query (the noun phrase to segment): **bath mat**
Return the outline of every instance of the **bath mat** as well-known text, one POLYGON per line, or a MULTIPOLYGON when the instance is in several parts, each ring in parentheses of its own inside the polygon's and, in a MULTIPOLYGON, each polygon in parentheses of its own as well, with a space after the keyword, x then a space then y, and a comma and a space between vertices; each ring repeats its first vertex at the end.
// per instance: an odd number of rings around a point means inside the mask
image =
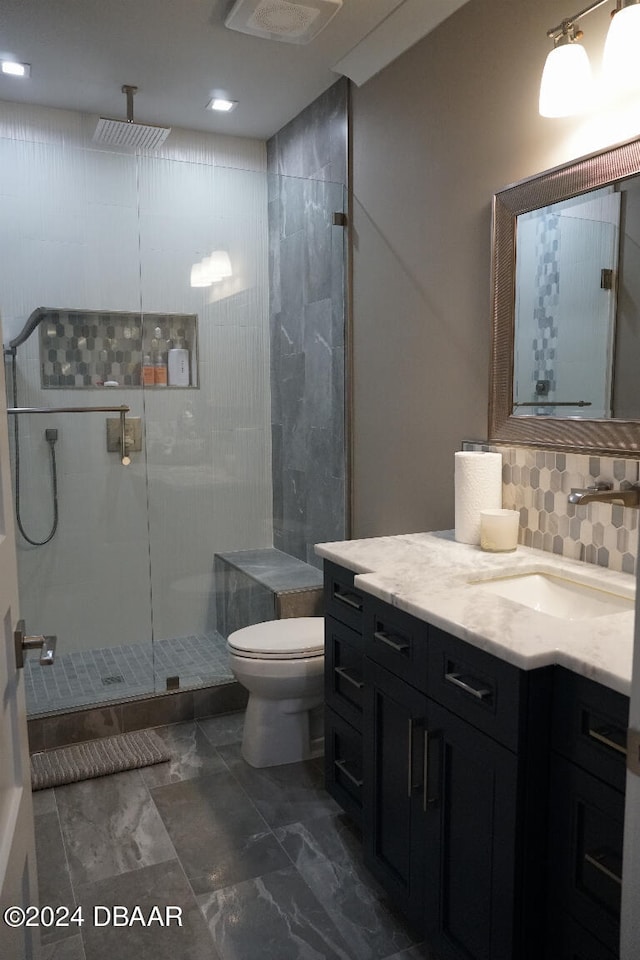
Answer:
POLYGON ((171 759, 171 752, 157 735, 150 731, 139 731, 96 740, 34 754, 31 758, 32 791, 39 790, 159 763, 171 759))

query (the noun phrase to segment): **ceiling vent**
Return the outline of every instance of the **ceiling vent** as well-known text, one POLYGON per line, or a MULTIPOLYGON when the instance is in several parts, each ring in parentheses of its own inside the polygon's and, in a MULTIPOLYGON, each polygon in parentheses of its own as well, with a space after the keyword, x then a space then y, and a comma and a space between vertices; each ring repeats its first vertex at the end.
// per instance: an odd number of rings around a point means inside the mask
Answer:
POLYGON ((325 27, 342 6, 342 0, 265 0, 236 0, 225 20, 225 26, 230 29, 268 39, 300 44, 307 44, 325 27))

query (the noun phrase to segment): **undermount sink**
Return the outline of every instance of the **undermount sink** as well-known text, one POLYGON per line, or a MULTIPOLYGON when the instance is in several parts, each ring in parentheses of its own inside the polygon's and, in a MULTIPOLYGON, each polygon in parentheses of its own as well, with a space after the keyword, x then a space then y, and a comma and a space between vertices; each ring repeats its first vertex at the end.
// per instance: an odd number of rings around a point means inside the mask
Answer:
POLYGON ((551 616, 567 620, 585 620, 633 610, 635 602, 633 589, 618 593, 601 588, 580 580, 545 572, 536 571, 511 575, 505 575, 495 578, 470 581, 474 586, 485 592, 493 594, 551 616))

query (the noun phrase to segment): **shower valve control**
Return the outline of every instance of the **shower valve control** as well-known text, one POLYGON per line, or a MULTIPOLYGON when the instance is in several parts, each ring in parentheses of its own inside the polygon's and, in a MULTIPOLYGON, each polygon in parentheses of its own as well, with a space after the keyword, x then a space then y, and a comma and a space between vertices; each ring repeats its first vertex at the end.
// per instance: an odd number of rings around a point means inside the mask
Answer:
POLYGON ((127 417, 125 421, 125 431, 124 438, 125 450, 122 452, 121 435, 121 423, 119 417, 112 417, 106 419, 107 443, 107 451, 122 454, 124 453, 128 455, 133 452, 138 452, 142 451, 142 421, 140 417, 127 417))

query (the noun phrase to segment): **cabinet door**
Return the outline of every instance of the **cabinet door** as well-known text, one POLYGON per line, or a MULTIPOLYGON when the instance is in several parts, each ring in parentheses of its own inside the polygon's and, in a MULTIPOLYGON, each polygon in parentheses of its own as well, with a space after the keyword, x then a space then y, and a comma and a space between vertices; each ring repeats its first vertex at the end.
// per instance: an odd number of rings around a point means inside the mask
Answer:
POLYGON ((364 759, 363 831, 365 861, 372 872, 418 932, 423 928, 424 818, 422 807, 423 786, 422 773, 427 698, 379 665, 365 658, 365 688, 363 737, 364 759))
POLYGON ((576 766, 553 754, 552 769, 549 858, 549 887, 553 903, 558 903, 612 952, 617 950, 619 941, 624 808, 624 795, 576 766))
POLYGON ((426 799, 426 849, 425 911, 427 940, 440 960, 514 960, 523 956, 514 934, 516 887, 516 841, 518 792, 516 755, 434 702, 429 700, 427 783, 424 792, 426 799))

